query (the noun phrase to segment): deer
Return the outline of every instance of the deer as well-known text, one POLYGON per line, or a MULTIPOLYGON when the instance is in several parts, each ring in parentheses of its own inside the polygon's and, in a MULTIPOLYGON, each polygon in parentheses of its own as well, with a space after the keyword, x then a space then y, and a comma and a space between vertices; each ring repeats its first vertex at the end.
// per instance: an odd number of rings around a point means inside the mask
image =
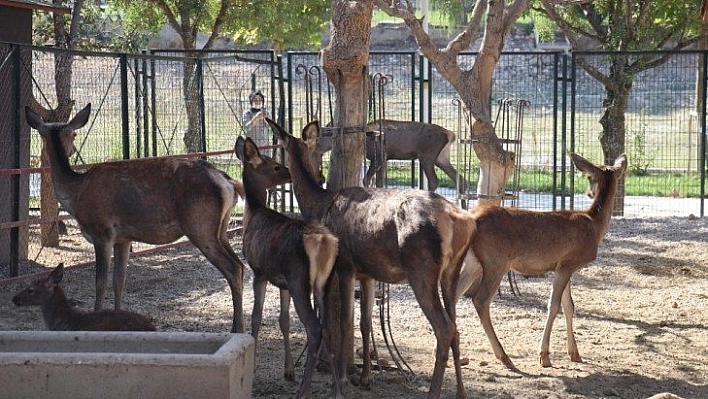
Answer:
MULTIPOLYGON (((467 185, 465 180, 452 165, 450 159, 450 149, 456 138, 455 133, 441 126, 435 124, 411 121, 403 121, 380 119, 366 125, 367 136, 366 157, 370 162, 362 182, 365 187, 371 186, 373 178, 387 160, 391 159, 400 160, 419 160, 421 169, 424 173, 428 181, 428 191, 435 191, 439 185, 439 180, 435 171, 435 165, 443 170, 457 186, 458 192, 463 194, 467 185), (385 160, 377 154, 373 136, 369 132, 380 131, 384 133, 385 149, 385 160)), ((322 137, 318 145, 318 151, 324 153, 332 149, 332 137, 322 137)))
MULTIPOLYGON (((244 217, 243 252, 253 273, 254 306, 252 316, 252 335, 256 340, 260 329, 267 282, 271 283, 280 289, 281 308, 279 322, 283 336, 285 349, 285 378, 292 381, 294 377, 294 369, 289 340, 289 305, 291 296, 298 316, 306 329, 307 341, 307 352, 304 372, 296 397, 308 396, 319 349, 324 336, 325 343, 329 342, 326 320, 327 304, 325 300, 325 293, 338 251, 338 239, 324 226, 318 223, 307 223, 300 219, 291 218, 267 207, 267 188, 291 181, 289 170, 270 158, 261 154, 252 139, 240 137, 236 141, 234 151, 243 164, 242 180, 245 192, 246 206, 244 217), (321 323, 310 297, 313 293, 322 318, 321 323)), ((343 397, 341 386, 335 377, 335 397, 343 397)), ((330 357, 330 366, 335 370, 334 360, 330 357)))
POLYGON ((59 263, 47 277, 36 279, 25 289, 14 296, 12 300, 16 306, 40 306, 46 327, 51 331, 156 331, 156 328, 148 318, 140 314, 123 310, 105 310, 86 312, 70 307, 68 300, 60 284, 64 274, 64 263, 59 263))
MULTIPOLYGON (((431 398, 440 396, 447 361, 452 348, 456 379, 457 397, 465 398, 465 389, 462 381, 459 346, 459 336, 456 324, 456 288, 463 260, 468 250, 475 223, 470 213, 459 208, 439 194, 422 190, 352 187, 333 190, 321 187, 317 182, 307 162, 310 149, 315 147, 319 129, 319 121, 309 122, 302 131, 302 140, 292 136, 272 120, 266 119, 274 133, 279 139, 288 155, 288 165, 291 174, 293 190, 305 220, 322 222, 339 238, 339 253, 334 266, 339 278, 341 302, 341 348, 353 341, 353 316, 354 284, 357 276, 389 283, 409 283, 422 310, 435 332, 436 340, 435 364, 428 394, 431 398)), ((343 385, 347 383, 346 374, 351 354, 345 349, 341 351, 337 372, 343 385)), ((370 327, 371 314, 366 315, 362 310, 362 320, 367 319, 370 327)), ((365 340, 363 351, 365 358, 370 353, 365 340)))
POLYGON ((461 273, 457 294, 470 297, 496 357, 509 369, 516 369, 496 335, 490 317, 490 304, 500 284, 503 275, 510 270, 526 275, 542 275, 549 272, 555 272, 548 304, 548 312, 540 346, 540 364, 544 367, 551 367, 549 345, 553 323, 561 305, 566 319, 568 353, 572 362, 582 362, 573 331, 574 304, 572 299, 570 281, 573 274, 597 258, 599 246, 608 230, 617 186, 627 167, 627 158, 624 154, 618 157, 613 165, 597 166, 579 155, 571 152, 570 156, 577 169, 587 174, 589 182, 588 195, 594 200, 589 208, 583 211, 566 210, 541 212, 486 204, 478 206, 470 211, 475 218, 477 227, 472 236, 472 244, 461 273))
POLYGON ((72 170, 69 159, 75 152, 74 142, 76 131, 88 123, 91 110, 90 102, 66 123, 46 123, 27 106, 25 112, 27 123, 39 132, 50 163, 53 187, 61 207, 75 218, 84 237, 93 244, 96 260, 96 289, 95 310, 102 310, 106 290, 110 257, 114 254, 113 284, 115 309, 120 309, 131 245, 133 241, 159 245, 170 243, 185 235, 222 274, 230 287, 234 311, 231 332, 243 332, 243 264, 231 247, 226 232, 231 212, 243 188, 241 182, 233 179, 204 160, 169 158, 148 158, 101 163, 88 168, 83 174, 72 170))

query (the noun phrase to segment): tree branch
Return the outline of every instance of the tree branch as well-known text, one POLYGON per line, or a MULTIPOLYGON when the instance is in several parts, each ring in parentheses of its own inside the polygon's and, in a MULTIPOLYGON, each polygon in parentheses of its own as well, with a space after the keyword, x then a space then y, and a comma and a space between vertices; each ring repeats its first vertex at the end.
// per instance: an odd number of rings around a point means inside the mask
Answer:
POLYGON ((226 21, 226 13, 233 4, 233 0, 222 0, 221 3, 220 9, 215 19, 211 34, 204 46, 203 49, 208 49, 212 48, 214 42, 218 37, 221 31, 222 26, 226 21))

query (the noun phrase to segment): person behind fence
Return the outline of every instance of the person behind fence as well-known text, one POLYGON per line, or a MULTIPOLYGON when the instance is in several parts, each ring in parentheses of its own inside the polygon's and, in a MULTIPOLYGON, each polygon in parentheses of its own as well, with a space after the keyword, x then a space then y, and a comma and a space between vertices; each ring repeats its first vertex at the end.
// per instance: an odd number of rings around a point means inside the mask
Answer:
POLYGON ((254 91, 249 95, 250 109, 244 112, 242 119, 243 127, 246 136, 251 138, 259 147, 273 144, 273 141, 270 128, 265 119, 266 117, 271 118, 264 106, 264 95, 259 91, 254 91))

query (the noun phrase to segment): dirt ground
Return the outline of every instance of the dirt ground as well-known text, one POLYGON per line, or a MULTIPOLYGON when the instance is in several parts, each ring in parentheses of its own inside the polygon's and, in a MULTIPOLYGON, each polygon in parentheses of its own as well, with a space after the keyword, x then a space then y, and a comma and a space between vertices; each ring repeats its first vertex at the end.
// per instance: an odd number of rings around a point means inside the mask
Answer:
MULTIPOLYGON (((462 370, 468 398, 645 398, 661 392, 670 392, 683 398, 708 398, 708 219, 669 218, 613 219, 597 260, 573 277, 573 293, 576 306, 575 333, 584 363, 571 363, 566 353, 564 318, 556 320, 551 342, 552 368, 542 368, 538 363, 538 346, 543 328, 551 276, 536 278, 517 277, 520 296, 513 296, 505 279, 492 307, 492 316, 498 336, 519 371, 508 371, 495 359, 470 300, 463 297, 457 307, 462 354, 470 361, 462 370)), ((131 259, 124 307, 151 316, 161 331, 223 332, 229 330, 232 312, 228 287, 216 269, 190 245, 170 252, 131 259)), ((346 396, 364 398, 425 397, 433 368, 435 339, 432 330, 407 286, 391 286, 387 301, 385 326, 403 360, 413 371, 403 372, 396 368, 381 331, 381 319, 374 320, 375 342, 383 367, 377 371, 372 389, 367 391, 349 384, 345 391, 346 396)), ((270 286, 258 348, 253 396, 259 398, 292 397, 298 383, 283 380, 283 351, 278 324, 278 291, 270 286)), ((0 285, 0 330, 43 330, 39 309, 17 308, 11 302, 12 296, 26 284, 0 285)), ((94 268, 84 267, 67 270, 63 284, 69 296, 83 309, 91 309, 94 299, 94 268)), ((331 379, 328 373, 317 371, 313 385, 312 397, 328 397, 331 393, 331 379)), ((291 307, 292 339, 296 358, 301 354, 305 341, 304 331, 291 307)), ((251 273, 247 269, 244 299, 247 330, 252 306, 251 273)), ((443 397, 455 397, 454 368, 447 367, 443 397)), ((83 245, 79 233, 72 233, 61 241, 67 247, 83 245)), ((299 381, 304 359, 300 359, 296 373, 299 381)), ((241 239, 237 236, 232 242, 238 247, 241 239)), ((71 259, 55 259, 70 264, 71 259)))

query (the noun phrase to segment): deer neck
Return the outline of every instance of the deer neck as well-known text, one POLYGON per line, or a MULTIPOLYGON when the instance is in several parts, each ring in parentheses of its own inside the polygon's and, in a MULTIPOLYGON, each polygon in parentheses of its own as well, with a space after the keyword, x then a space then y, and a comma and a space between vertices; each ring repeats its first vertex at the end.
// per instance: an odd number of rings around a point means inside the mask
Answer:
POLYGON ((75 191, 75 187, 82 183, 84 176, 74 171, 71 166, 69 161, 69 157, 57 134, 51 134, 49 138, 45 140, 46 148, 46 152, 50 163, 52 175, 52 180, 55 194, 63 209, 73 215, 74 214, 72 204, 73 200, 72 195, 75 191))
POLYGON ((259 185, 251 175, 251 171, 244 170, 243 177, 246 205, 243 223, 244 229, 248 228, 249 223, 252 215, 256 211, 267 207, 267 190, 259 185))
POLYGON ((70 310, 66 296, 62 289, 58 286, 54 288, 54 292, 49 301, 44 302, 41 306, 44 322, 48 329, 52 331, 57 331, 68 330, 68 324, 70 310))
POLYGON ((316 181, 305 165, 305 156, 298 147, 293 151, 289 151, 289 167, 293 184, 293 190, 297 199, 303 215, 308 220, 317 220, 321 219, 336 195, 336 192, 322 188, 316 181))
POLYGON ((598 242, 602 241, 608 230, 614 204, 614 199, 616 191, 617 183, 610 175, 606 174, 602 177, 606 180, 603 183, 603 189, 599 190, 591 206, 587 212, 595 224, 598 235, 598 242))

